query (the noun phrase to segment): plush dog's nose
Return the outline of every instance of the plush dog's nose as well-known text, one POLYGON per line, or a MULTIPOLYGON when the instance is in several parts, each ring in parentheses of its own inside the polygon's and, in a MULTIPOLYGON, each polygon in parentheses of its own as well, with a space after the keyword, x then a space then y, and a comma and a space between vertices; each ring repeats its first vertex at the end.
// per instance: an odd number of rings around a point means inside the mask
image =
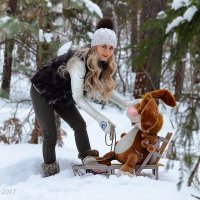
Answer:
POLYGON ((128 107, 127 113, 129 116, 134 117, 138 115, 137 111, 134 107, 130 107, 129 109, 128 107))

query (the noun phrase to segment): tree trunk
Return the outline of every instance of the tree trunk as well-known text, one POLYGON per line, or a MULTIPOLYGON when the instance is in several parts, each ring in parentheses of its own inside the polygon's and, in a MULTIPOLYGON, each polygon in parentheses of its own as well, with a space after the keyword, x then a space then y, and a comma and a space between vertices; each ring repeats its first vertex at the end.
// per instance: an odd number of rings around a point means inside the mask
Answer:
POLYGON ((2 78, 1 91, 1 95, 6 98, 9 99, 10 87, 11 78, 12 62, 12 53, 14 45, 14 39, 12 39, 6 38, 5 43, 4 61, 3 70, 2 78))
MULTIPOLYGON (((54 46, 49 43, 38 41, 37 48, 36 60, 37 64, 37 70, 41 69, 44 63, 51 59, 52 59, 54 53, 52 47, 52 46, 54 46)), ((44 26, 44 7, 41 3, 38 14, 38 28, 46 32, 49 31, 51 31, 51 23, 46 24, 46 26, 44 26)), ((35 126, 31 134, 31 138, 29 141, 29 143, 38 143, 38 137, 41 136, 42 136, 42 131, 38 122, 36 118, 35 121, 35 126)), ((56 114, 55 115, 55 121, 57 129, 57 142, 59 146, 62 146, 63 144, 62 136, 63 134, 67 135, 66 134, 61 128, 60 129, 61 123, 60 117, 56 114)))
MULTIPOLYGON (((163 43, 158 46, 152 48, 149 55, 148 56, 145 60, 143 66, 140 67, 137 72, 136 75, 134 90, 134 96, 135 98, 139 98, 145 93, 160 88, 161 65, 162 59, 162 47, 163 43)), ((166 4, 166 0, 142 0, 142 5, 141 22, 141 26, 148 21, 155 18, 156 17, 158 12, 162 10, 165 10, 166 4)), ((149 30, 141 32, 140 36, 140 40, 148 40, 153 38, 157 38, 161 34, 160 30, 149 29, 149 30)))
MULTIPOLYGON (((38 144, 38 137, 42 136, 42 129, 41 129, 39 124, 36 118, 35 119, 35 125, 33 130, 32 131, 30 140, 27 142, 33 144, 38 144)), ((42 50, 42 45, 40 41, 38 41, 37 47, 36 60, 37 66, 37 70, 39 70, 42 66, 43 61, 42 50)), ((43 28, 43 7, 41 4, 38 12, 38 26, 39 30, 43 28)), ((39 35, 39 32, 38 33, 39 35)))
POLYGON ((199 167, 200 163, 200 156, 198 156, 198 158, 194 167, 189 177, 187 185, 190 187, 192 184, 195 178, 195 173, 197 177, 199 175, 197 175, 199 167))
MULTIPOLYGON (((129 0, 129 3, 131 11, 131 56, 132 62, 136 54, 135 48, 138 41, 138 1, 136 0, 129 0)), ((135 69, 133 62, 132 63, 132 70, 134 73, 135 69)))
MULTIPOLYGON (((1 95, 5 97, 5 98, 9 98, 10 90, 11 75, 12 67, 12 53, 14 46, 14 40, 15 39, 6 37, 5 42, 4 62, 3 69, 2 79, 1 88, 1 95)), ((8 5, 8 11, 7 11, 9 15, 15 15, 17 6, 17 0, 9 0, 8 5)))
POLYGON ((174 95, 176 100, 179 101, 181 97, 183 86, 184 79, 185 67, 185 62, 181 61, 176 65, 176 67, 174 77, 174 81, 175 93, 174 95))

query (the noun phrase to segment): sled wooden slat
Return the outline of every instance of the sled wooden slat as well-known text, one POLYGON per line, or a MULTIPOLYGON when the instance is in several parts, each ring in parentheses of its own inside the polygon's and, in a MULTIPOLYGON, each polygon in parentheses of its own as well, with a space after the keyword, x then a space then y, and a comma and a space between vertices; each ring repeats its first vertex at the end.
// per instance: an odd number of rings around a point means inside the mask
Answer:
MULTIPOLYGON (((152 174, 154 175, 156 180, 158 180, 159 171, 159 167, 164 166, 163 164, 159 163, 161 157, 164 152, 165 149, 171 138, 172 134, 173 133, 168 132, 165 138, 161 137, 159 139, 154 146, 155 146, 156 150, 159 146, 159 148, 157 151, 151 152, 143 162, 141 165, 137 165, 135 166, 136 176, 139 176, 141 173, 143 169, 150 169, 152 170, 152 174), (154 155, 155 162, 154 163, 156 164, 147 164, 154 155), (155 157, 156 155, 156 159, 155 157)), ((73 164, 72 167, 73 170, 75 175, 79 174, 80 171, 78 170, 100 170, 104 171, 105 170, 108 176, 112 174, 115 174, 115 170, 121 169, 120 168, 124 165, 122 164, 111 164, 110 166, 102 165, 88 165, 90 164, 84 165, 77 165, 73 164)))

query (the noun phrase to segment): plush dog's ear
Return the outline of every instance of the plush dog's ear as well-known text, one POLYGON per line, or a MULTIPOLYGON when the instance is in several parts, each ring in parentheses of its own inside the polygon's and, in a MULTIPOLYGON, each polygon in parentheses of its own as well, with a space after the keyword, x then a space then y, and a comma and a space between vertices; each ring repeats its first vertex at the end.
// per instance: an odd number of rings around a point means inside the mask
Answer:
POLYGON ((156 90, 149 93, 151 94, 153 98, 160 99, 167 105, 173 107, 177 106, 176 105, 176 102, 174 96, 169 91, 164 89, 159 89, 161 90, 156 90))
POLYGON ((144 107, 141 113, 141 126, 142 130, 146 132, 147 131, 153 127, 157 122, 159 113, 158 112, 158 107, 154 99, 152 98, 150 98, 144 107))

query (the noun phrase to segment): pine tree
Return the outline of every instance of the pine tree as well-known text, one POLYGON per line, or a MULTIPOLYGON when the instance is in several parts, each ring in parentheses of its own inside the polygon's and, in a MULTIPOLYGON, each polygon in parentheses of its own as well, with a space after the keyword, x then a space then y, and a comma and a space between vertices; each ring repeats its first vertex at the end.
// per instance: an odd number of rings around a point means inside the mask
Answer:
MULTIPOLYGON (((9 98, 10 90, 11 75, 11 71, 12 67, 13 59, 12 53, 14 48, 14 43, 15 43, 13 38, 8 38, 10 37, 6 35, 5 38, 5 47, 4 56, 3 73, 2 78, 1 89, 0 96, 2 96, 6 98, 9 98)), ((9 0, 8 5, 7 12, 9 17, 15 16, 17 8, 17 0, 12 0, 14 1, 9 0)))
POLYGON ((135 60, 138 64, 150 53, 150 49, 152 46, 156 46, 162 41, 165 45, 165 53, 163 54, 162 79, 163 85, 168 85, 172 90, 176 90, 177 98, 180 102, 177 107, 176 114, 177 131, 172 141, 168 154, 170 159, 176 159, 180 160, 180 180, 178 184, 180 189, 184 179, 183 175, 188 178, 188 186, 194 185, 199 187, 199 179, 198 175, 199 165, 199 158, 200 156, 198 146, 198 138, 200 123, 199 117, 200 111, 200 34, 200 1, 196 0, 191 0, 188 5, 183 1, 178 4, 174 4, 165 12, 160 12, 155 20, 151 21, 146 27, 156 28, 159 27, 166 33, 164 35, 160 35, 156 40, 150 39, 140 46, 138 54, 135 60), (169 83, 169 76, 175 83, 173 86, 173 82, 169 83))
MULTIPOLYGON (((85 3, 89 1, 76 1, 72 0, 60 1, 54 1, 26 0, 28 1, 18 0, 18 7, 16 15, 8 17, 3 13, 3 20, 0 19, 0 33, 1 35, 5 34, 10 39, 14 40, 16 47, 13 57, 13 71, 22 73, 30 77, 38 69, 43 66, 43 64, 47 62, 57 55, 58 48, 67 42, 71 42, 71 46, 80 46, 89 42, 90 41, 89 32, 93 31, 93 23, 97 18, 101 17, 101 9, 97 13, 85 3), (45 37, 50 36, 52 37, 45 37)), ((36 135, 40 135, 41 131, 36 120, 35 125, 35 131, 36 135)), ((59 118, 56 118, 58 127, 58 131, 61 131, 59 118)), ((37 137, 35 141, 34 139, 31 141, 37 142, 37 137)))

